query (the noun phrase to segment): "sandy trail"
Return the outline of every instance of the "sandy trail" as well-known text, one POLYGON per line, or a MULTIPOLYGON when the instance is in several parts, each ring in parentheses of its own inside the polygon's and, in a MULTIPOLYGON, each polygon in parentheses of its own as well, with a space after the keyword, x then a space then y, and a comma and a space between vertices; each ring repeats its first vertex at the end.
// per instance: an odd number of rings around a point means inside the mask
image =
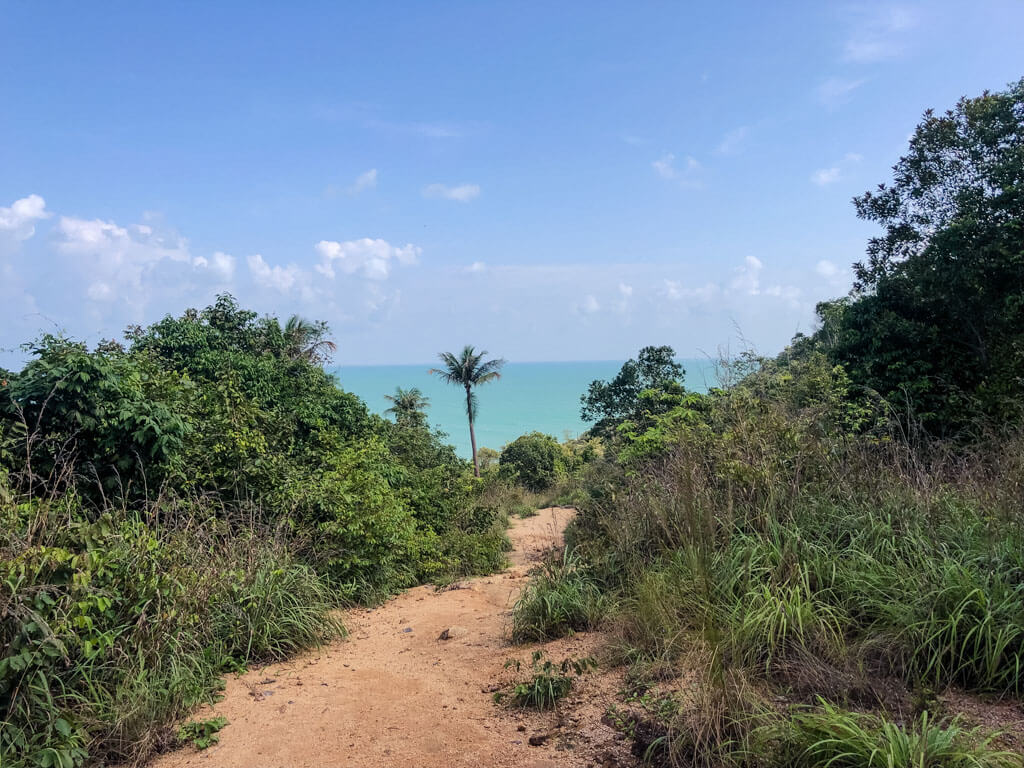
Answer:
MULTIPOLYGON (((591 676, 558 714, 512 713, 494 705, 489 687, 508 676, 502 666, 509 655, 527 660, 532 647, 513 647, 505 640, 509 612, 530 568, 549 549, 558 545, 573 510, 553 508, 513 523, 509 533, 514 546, 510 569, 501 574, 463 581, 460 588, 439 592, 429 586, 412 589, 376 609, 349 612, 345 618, 350 638, 283 663, 274 664, 228 680, 225 699, 195 717, 226 716, 230 722, 217 745, 199 753, 190 747, 160 757, 151 764, 157 768, 246 768, 361 767, 446 768, 450 766, 545 768, 618 764, 611 755, 623 752, 612 731, 599 723, 600 713, 611 700, 617 683, 606 675, 591 676), (529 736, 540 733, 551 734, 543 746, 529 746, 529 736), (439 635, 448 628, 452 638, 440 641, 439 635)), ((554 658, 591 654, 597 639, 583 634, 551 644, 549 655, 554 658)))

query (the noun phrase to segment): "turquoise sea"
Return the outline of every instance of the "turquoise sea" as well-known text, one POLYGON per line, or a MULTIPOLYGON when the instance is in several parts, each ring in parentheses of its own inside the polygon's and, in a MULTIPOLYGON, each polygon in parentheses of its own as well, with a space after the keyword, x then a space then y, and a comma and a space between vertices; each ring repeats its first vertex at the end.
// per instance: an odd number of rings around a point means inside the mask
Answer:
MULTIPOLYGON (((507 363, 500 380, 478 388, 479 410, 476 427, 477 445, 498 449, 525 432, 540 431, 561 439, 576 437, 591 426, 580 419, 580 398, 594 379, 611 379, 618 371, 623 361, 591 361, 579 362, 507 363)), ((393 393, 396 387, 418 387, 430 400, 428 414, 431 424, 447 433, 461 456, 470 457, 470 446, 463 391, 428 374, 431 363, 420 365, 344 366, 333 369, 342 388, 361 397, 372 411, 383 414, 390 404, 383 396, 393 393)), ((680 360, 686 370, 686 385, 691 390, 704 391, 715 382, 712 362, 704 358, 680 360)))

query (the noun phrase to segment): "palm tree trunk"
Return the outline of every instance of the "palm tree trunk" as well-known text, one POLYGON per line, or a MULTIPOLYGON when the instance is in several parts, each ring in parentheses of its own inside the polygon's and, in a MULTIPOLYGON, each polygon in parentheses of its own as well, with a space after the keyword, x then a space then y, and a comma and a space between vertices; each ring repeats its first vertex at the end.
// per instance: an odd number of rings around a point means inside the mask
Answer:
POLYGON ((480 477, 477 455, 477 450, 475 438, 471 389, 469 385, 466 385, 467 407, 467 411, 471 441, 472 456, 473 460, 475 477, 480 477))

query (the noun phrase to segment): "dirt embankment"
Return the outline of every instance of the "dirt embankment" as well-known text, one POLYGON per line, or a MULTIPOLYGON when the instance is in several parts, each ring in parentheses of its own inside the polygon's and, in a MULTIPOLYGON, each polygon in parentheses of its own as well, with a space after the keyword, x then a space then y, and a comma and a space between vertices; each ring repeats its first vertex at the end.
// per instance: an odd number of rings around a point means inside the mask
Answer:
MULTIPOLYGON (((228 680, 225 698, 211 709, 196 713, 198 719, 220 714, 230 720, 217 745, 199 753, 189 747, 154 760, 153 768, 253 768, 355 768, 444 768, 467 765, 476 768, 540 768, 629 765, 628 748, 599 719, 621 685, 617 673, 604 672, 586 677, 557 713, 527 713, 495 706, 491 691, 496 682, 509 679, 503 663, 511 656, 527 661, 535 646, 512 646, 506 641, 509 612, 530 568, 549 550, 561 544, 561 534, 573 510, 553 508, 514 523, 509 533, 514 546, 510 569, 501 574, 464 581, 452 589, 437 591, 430 586, 413 589, 375 609, 349 612, 345 618, 350 637, 285 663, 274 664, 228 680), (531 747, 530 736, 544 743, 531 747)), ((544 650, 554 659, 592 655, 601 638, 581 634, 546 645, 544 650)))

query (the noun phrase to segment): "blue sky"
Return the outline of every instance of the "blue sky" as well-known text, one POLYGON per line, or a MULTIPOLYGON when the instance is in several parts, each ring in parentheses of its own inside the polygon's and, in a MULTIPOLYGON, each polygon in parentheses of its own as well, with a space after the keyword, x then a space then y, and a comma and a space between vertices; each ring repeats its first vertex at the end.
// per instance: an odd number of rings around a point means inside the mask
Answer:
MULTIPOLYGON (((844 293, 872 226, 856 220, 850 198, 886 179, 923 110, 1003 86, 1024 75, 1024 2, 834 3, 366 3, 29 3, 0 0, 0 347, 10 350, 41 332, 59 329, 92 342, 229 291, 257 311, 329 320, 344 364, 421 362, 468 342, 515 360, 623 359, 645 343, 671 344, 685 357, 747 342, 766 354, 779 350, 796 331, 812 329, 816 301, 844 293)), ((0 361, 13 366, 21 353, 8 351, 0 361)))

